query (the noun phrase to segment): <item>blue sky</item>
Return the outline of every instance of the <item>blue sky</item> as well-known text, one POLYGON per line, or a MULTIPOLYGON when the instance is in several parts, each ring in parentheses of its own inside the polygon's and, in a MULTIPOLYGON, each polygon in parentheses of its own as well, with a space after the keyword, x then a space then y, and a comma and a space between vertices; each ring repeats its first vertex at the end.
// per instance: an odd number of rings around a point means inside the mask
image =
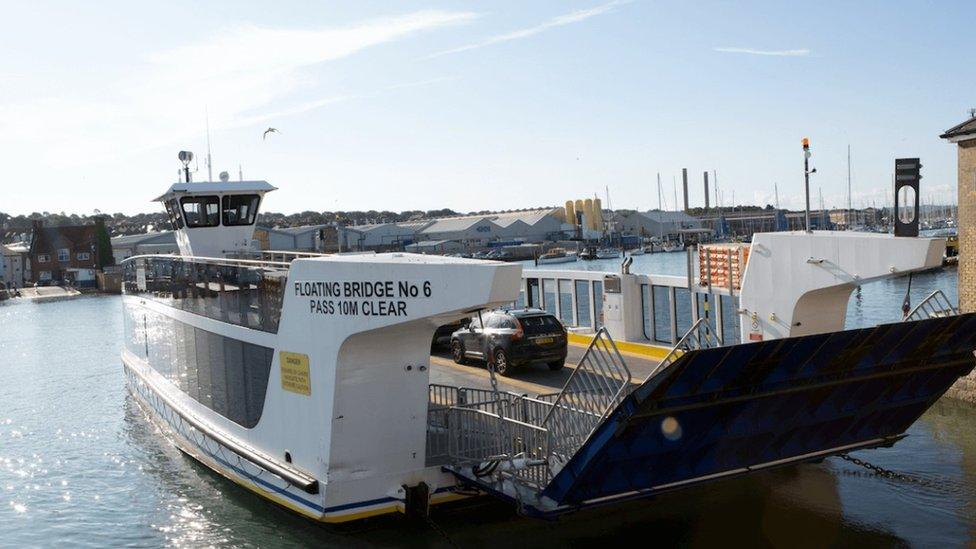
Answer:
MULTIPOLYGON (((205 156, 207 111, 210 121, 215 175, 224 170, 279 186, 265 206, 273 211, 453 208, 462 211, 553 205, 610 190, 613 207, 657 208, 656 173, 661 172, 666 206, 673 207, 672 178, 689 168, 692 206, 702 204, 702 172, 716 170, 725 203, 772 203, 775 181, 783 207, 802 207, 801 137, 810 136, 814 152, 814 206, 821 187, 828 206, 846 203, 847 145, 853 148, 854 204, 884 203, 895 156, 921 156, 925 201, 955 201, 955 153, 938 135, 976 108, 976 73, 968 68, 976 4, 964 2, 854 2, 782 3, 603 1, 584 2, 186 2, 21 2, 6 6, 0 32, 0 156, 4 167, 0 211, 135 212, 159 209, 148 201, 176 179, 178 149, 205 156), (271 125, 281 132, 262 141, 262 131, 271 125)), ((202 161, 196 179, 207 178, 202 161)))

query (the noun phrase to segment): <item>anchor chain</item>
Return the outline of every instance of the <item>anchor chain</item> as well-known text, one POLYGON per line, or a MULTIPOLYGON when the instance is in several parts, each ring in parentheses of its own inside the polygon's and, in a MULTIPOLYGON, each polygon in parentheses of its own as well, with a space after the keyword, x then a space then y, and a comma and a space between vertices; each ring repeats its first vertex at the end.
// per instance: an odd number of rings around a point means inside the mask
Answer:
POLYGON ((890 470, 880 466, 855 457, 848 454, 839 454, 838 457, 853 464, 864 468, 881 477, 923 486, 938 488, 938 483, 932 481, 927 479, 920 478, 890 470))

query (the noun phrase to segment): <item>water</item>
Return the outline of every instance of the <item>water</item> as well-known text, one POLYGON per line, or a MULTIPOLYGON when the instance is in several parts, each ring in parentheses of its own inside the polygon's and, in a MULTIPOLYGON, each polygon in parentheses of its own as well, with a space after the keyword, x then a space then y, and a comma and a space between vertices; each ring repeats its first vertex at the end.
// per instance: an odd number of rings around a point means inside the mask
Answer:
MULTIPOLYGON (((448 546, 443 537, 427 526, 410 524, 396 516, 343 527, 319 526, 281 510, 213 474, 176 450, 147 420, 125 390, 120 362, 121 316, 119 297, 100 297, 40 305, 4 302, 0 309, 0 546, 216 546, 220 547, 379 546, 448 546)), ((909 430, 910 436, 892 449, 858 452, 859 457, 912 476, 917 482, 882 479, 837 458, 667 494, 652 500, 584 512, 554 523, 519 518, 506 506, 484 499, 434 511, 434 521, 460 546, 486 546, 517 541, 522 546, 625 542, 636 532, 658 545, 727 545, 731 539, 749 545, 961 546, 974 543, 976 532, 976 409, 944 399, 909 430)), ((849 325, 897 320, 907 278, 867 285, 851 301, 849 325)), ((936 286, 955 292, 955 271, 915 276, 912 291, 915 301, 936 286)), ((636 265, 685 260, 681 253, 634 258, 636 265)))

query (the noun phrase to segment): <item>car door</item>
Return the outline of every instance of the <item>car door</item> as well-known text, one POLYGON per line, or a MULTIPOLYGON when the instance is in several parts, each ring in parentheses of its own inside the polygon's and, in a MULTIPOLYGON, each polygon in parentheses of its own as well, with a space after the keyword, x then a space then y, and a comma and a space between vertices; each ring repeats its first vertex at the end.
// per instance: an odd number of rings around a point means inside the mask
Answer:
POLYGON ((480 315, 474 315, 471 319, 467 330, 463 331, 460 338, 464 346, 466 356, 477 358, 484 358, 484 353, 483 328, 480 315))

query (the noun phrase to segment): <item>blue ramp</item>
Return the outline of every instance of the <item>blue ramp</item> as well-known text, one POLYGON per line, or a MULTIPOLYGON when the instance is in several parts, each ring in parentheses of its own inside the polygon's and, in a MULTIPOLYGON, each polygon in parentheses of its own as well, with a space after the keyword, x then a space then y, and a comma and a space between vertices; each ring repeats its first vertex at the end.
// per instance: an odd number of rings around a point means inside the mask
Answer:
POLYGON ((547 515, 629 498, 644 497, 675 488, 780 465, 817 459, 859 448, 891 445, 960 377, 970 372, 976 364, 976 313, 825 334, 799 337, 688 352, 629 394, 541 492, 551 505, 526 511, 547 515))

